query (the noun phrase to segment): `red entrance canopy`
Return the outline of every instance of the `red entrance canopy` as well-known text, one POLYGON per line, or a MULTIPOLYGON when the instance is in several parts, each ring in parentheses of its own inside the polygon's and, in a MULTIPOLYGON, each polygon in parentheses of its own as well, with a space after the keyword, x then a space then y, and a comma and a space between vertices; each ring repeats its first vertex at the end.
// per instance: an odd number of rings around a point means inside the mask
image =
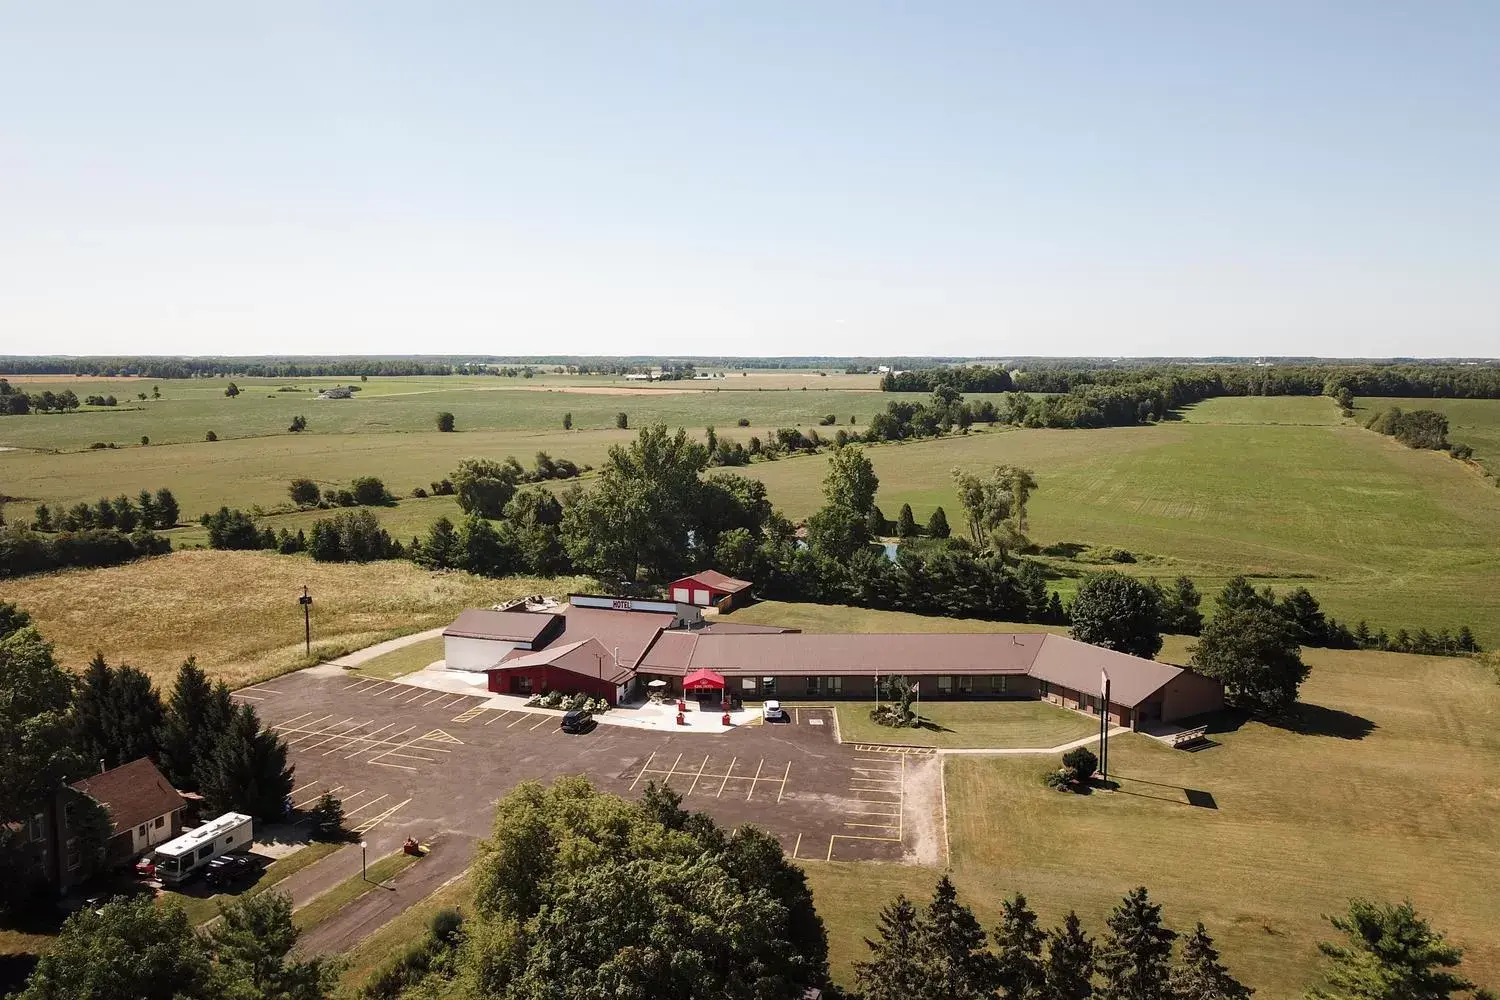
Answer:
POLYGON ((702 689, 709 688, 722 690, 725 686, 725 679, 719 674, 709 669, 703 668, 694 671, 686 676, 683 683, 685 689, 702 689))

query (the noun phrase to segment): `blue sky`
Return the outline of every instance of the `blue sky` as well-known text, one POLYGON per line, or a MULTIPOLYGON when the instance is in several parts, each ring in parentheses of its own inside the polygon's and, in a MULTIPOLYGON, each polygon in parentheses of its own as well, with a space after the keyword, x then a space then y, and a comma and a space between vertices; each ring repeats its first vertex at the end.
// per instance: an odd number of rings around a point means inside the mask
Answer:
POLYGON ((806 3, 141 3, 5 4, 0 16, 0 353, 307 353, 1156 354, 1500 355, 1500 3, 806 3))

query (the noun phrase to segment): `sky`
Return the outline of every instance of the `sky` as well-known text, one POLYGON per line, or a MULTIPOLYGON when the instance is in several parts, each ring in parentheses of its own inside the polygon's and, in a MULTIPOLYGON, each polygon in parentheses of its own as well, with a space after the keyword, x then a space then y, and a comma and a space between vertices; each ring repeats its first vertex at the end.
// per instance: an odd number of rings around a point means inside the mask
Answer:
POLYGON ((0 354, 612 354, 1074 356, 1318 355, 1347 357, 1500 355, 1500 2, 934 2, 494 2, 0 3, 0 354))

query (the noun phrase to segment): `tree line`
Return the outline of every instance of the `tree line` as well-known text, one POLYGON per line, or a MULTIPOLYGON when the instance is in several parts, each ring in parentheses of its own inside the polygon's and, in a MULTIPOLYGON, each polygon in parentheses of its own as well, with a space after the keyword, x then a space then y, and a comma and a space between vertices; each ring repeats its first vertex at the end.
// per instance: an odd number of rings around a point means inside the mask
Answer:
POLYGON ((881 389, 890 392, 930 392, 942 385, 964 392, 1029 392, 1066 394, 1091 386, 1122 386, 1134 383, 1150 383, 1171 388, 1178 405, 1218 396, 1338 395, 1341 388, 1356 396, 1454 398, 1500 398, 1500 366, 1404 363, 1384 365, 1358 364, 1216 365, 1154 364, 1124 366, 1060 364, 1036 364, 1017 370, 984 365, 920 368, 882 376, 881 389))
POLYGON ((1404 411, 1398 406, 1371 414, 1364 427, 1394 438, 1409 448, 1445 451, 1460 460, 1472 459, 1473 447, 1462 443, 1450 443, 1447 438, 1449 424, 1445 415, 1431 410, 1404 411))
MULTIPOLYGON (((79 677, 56 662, 53 650, 25 612, 0 601, 0 874, 0 911, 13 910, 29 901, 44 882, 40 846, 28 838, 29 819, 48 810, 56 795, 70 793, 69 783, 146 756, 157 764, 178 789, 201 792, 210 811, 242 811, 264 819, 281 818, 292 784, 286 746, 273 732, 262 728, 252 707, 235 705, 222 681, 213 686, 192 660, 183 664, 169 700, 164 702, 147 675, 130 665, 111 666, 99 654, 79 677)), ((87 822, 85 854, 101 859, 109 832, 108 820, 87 822)))
POLYGON ((12 385, 5 379, 0 379, 0 415, 23 415, 34 412, 46 413, 51 412, 65 412, 77 410, 81 401, 71 389, 58 392, 49 389, 39 393, 27 393, 12 385))

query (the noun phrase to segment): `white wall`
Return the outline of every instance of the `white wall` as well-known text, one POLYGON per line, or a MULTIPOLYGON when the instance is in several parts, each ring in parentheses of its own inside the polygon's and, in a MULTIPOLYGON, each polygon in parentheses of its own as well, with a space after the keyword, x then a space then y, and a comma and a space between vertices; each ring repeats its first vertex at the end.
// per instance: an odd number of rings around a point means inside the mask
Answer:
POLYGON ((446 665, 450 669, 482 671, 494 666, 518 645, 514 642, 486 639, 466 638, 447 636, 444 643, 446 665))
POLYGON ((171 814, 164 814, 162 825, 158 828, 155 824, 155 818, 146 822, 146 835, 141 835, 138 827, 132 828, 131 833, 133 854, 141 854, 161 843, 173 838, 171 814))

